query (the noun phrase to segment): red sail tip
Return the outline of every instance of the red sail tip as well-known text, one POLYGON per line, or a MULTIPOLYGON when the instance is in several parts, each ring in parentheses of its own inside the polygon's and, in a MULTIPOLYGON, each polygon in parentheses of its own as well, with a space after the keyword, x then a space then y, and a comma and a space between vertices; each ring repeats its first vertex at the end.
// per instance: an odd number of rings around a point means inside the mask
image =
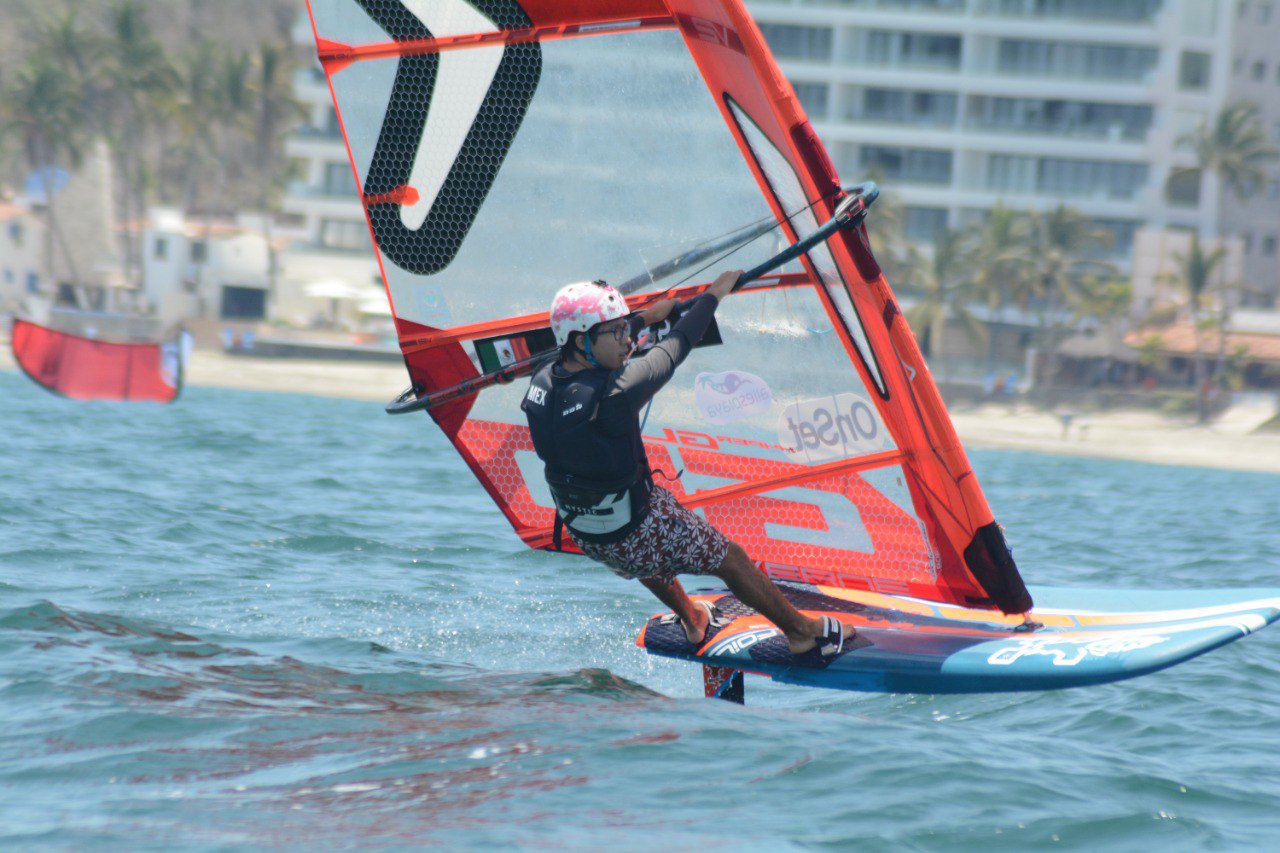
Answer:
POLYGON ((371 206, 382 204, 415 205, 419 200, 421 194, 412 186, 404 185, 386 193, 365 195, 363 200, 366 206, 371 206))

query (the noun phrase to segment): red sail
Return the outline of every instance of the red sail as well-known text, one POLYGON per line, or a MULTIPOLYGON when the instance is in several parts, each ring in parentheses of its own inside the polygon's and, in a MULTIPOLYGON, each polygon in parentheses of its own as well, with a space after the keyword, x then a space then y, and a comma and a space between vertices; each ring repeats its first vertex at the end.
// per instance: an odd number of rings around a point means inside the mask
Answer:
POLYGON ((182 388, 182 354, 180 341, 165 343, 116 343, 95 340, 47 328, 25 320, 14 319, 11 342, 14 357, 21 369, 40 386, 58 395, 79 400, 145 401, 169 403, 176 399, 182 388))
MULTIPOLYGON (((747 268, 818 228, 843 197, 837 172, 741 0, 453 0, 425 3, 390 0, 309 0, 319 53, 335 102, 411 377, 420 394, 450 388, 515 357, 547 325, 546 306, 557 287, 571 280, 654 278, 635 307, 678 284, 686 294, 724 268, 747 268), (697 277, 673 261, 763 217, 776 220, 777 228, 697 268, 697 277)), ((671 488, 779 577, 1021 612, 1032 605, 911 332, 860 230, 822 243, 772 286, 738 292, 717 311, 722 343, 697 350, 653 405, 644 435, 653 468, 685 474, 671 488)), ((551 547, 552 506, 519 409, 523 382, 481 391, 433 409, 432 416, 523 539, 533 547, 551 547)))

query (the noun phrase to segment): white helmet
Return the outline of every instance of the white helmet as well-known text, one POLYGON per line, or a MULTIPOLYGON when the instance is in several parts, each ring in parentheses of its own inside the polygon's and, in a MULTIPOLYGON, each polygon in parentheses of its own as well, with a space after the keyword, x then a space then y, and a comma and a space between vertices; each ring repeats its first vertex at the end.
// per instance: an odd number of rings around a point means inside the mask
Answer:
POLYGON ((588 281, 569 284, 561 288, 553 299, 550 311, 550 323, 558 346, 566 344, 572 331, 587 333, 595 325, 626 316, 630 312, 625 299, 618 290, 602 281, 588 281))

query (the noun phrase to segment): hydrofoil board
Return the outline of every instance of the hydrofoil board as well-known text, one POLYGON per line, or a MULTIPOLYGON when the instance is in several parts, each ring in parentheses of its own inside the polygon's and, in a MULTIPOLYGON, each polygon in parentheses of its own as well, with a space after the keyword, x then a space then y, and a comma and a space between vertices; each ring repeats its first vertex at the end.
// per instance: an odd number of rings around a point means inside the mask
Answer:
POLYGON ((1032 617, 1041 626, 1032 631, 1018 630, 1022 620, 992 611, 857 590, 780 582, 778 586, 796 607, 811 616, 831 615, 857 630, 857 639, 825 668, 802 665, 790 654, 784 636, 765 619, 726 590, 696 592, 691 597, 712 602, 733 621, 697 647, 690 646, 679 622, 663 622, 661 614, 648 620, 636 643, 650 653, 767 676, 781 682, 839 689, 881 692, 957 693, 1042 690, 1104 683, 1142 675, 1178 664, 1263 628, 1280 617, 1280 589, 1195 590, 1174 592, 1054 588, 1031 588, 1037 605, 1032 617))

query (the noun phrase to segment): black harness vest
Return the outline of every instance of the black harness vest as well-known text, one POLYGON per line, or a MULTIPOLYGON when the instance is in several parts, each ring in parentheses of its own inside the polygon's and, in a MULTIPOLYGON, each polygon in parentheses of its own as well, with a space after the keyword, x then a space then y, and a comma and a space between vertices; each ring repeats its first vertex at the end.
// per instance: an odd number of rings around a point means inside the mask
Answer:
POLYGON ((615 374, 599 369, 586 369, 567 376, 555 376, 552 363, 535 372, 521 407, 528 420, 535 450, 545 465, 545 475, 557 510, 554 548, 559 549, 560 525, 567 526, 576 538, 589 543, 617 542, 635 529, 648 513, 651 479, 637 418, 621 407, 601 418, 600 405, 615 374))

